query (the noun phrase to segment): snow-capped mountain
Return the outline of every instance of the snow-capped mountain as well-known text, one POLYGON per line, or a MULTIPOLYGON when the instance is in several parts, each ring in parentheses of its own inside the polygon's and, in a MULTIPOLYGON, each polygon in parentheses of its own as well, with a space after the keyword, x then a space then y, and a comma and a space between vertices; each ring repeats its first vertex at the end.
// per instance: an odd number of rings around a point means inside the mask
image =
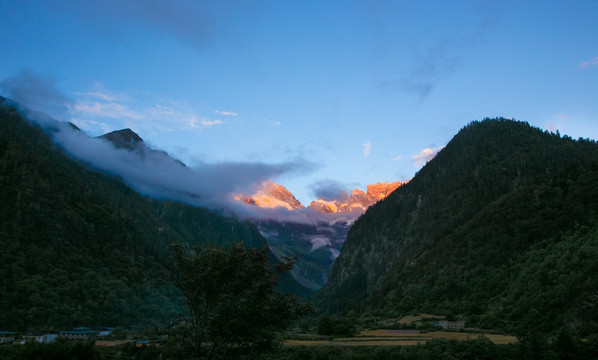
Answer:
POLYGON ((235 200, 243 202, 250 205, 255 205, 264 208, 271 208, 282 207, 291 210, 303 209, 305 207, 283 186, 270 181, 264 181, 258 191, 252 195, 237 194, 233 196, 235 200))
POLYGON ((314 200, 307 208, 326 213, 338 213, 343 214, 352 213, 358 215, 362 214, 368 207, 385 198, 396 189, 404 183, 400 182, 385 182, 371 185, 367 185, 367 192, 364 192, 358 189, 353 189, 348 197, 345 192, 341 194, 338 199, 326 200, 322 199, 314 200))
POLYGON ((337 198, 328 200, 320 199, 314 201, 306 208, 283 186, 266 180, 254 194, 250 195, 236 194, 233 199, 261 208, 272 209, 282 209, 303 214, 309 222, 303 222, 281 221, 274 218, 270 220, 256 220, 256 224, 261 234, 268 242, 273 253, 280 258, 297 255, 298 259, 295 266, 291 272, 294 278, 303 285, 311 289, 319 289, 325 284, 330 273, 333 262, 339 255, 350 227, 357 218, 366 211, 368 207, 385 198, 404 183, 397 182, 368 185, 366 193, 356 188, 348 195, 342 191, 337 198))
MULTIPOLYGON (((332 214, 350 214, 356 217, 363 213, 368 207, 385 198, 396 189, 404 183, 400 182, 385 182, 369 185, 367 185, 367 192, 357 189, 352 190, 349 196, 343 190, 336 199, 327 200, 322 198, 312 201, 307 209, 314 210, 319 213, 332 214)), ((234 199, 250 205, 254 205, 263 208, 275 208, 280 207, 289 210, 300 210, 306 208, 294 196, 294 195, 283 186, 270 181, 264 181, 258 191, 251 195, 239 194, 234 195, 234 199)), ((321 220, 318 216, 314 216, 316 221, 321 220)))

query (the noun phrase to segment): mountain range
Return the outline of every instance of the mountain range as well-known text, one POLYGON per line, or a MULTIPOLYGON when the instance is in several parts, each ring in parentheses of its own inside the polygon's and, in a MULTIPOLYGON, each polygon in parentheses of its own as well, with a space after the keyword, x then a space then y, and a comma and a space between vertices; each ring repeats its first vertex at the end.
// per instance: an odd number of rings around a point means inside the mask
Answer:
MULTIPOLYGON (((336 214, 349 214, 353 215, 349 219, 357 217, 366 211, 370 206, 386 197, 404 183, 398 181, 389 183, 387 182, 367 185, 367 193, 355 188, 348 196, 344 191, 339 192, 337 198, 327 200, 322 198, 312 201, 307 208, 307 209, 316 211, 316 215, 312 215, 316 222, 322 220, 324 217, 318 217, 317 213, 336 214)), ((243 194, 235 194, 233 199, 262 208, 274 208, 281 207, 291 211, 305 209, 306 207, 297 200, 294 195, 283 186, 270 181, 265 181, 261 185, 258 191, 251 195, 243 194)))
POLYGON ((272 218, 255 219, 255 222, 260 232, 268 242, 273 253, 281 259, 285 256, 298 256, 296 265, 291 272, 294 278, 301 284, 309 289, 316 290, 322 287, 327 281, 333 262, 339 254, 344 243, 348 231, 353 222, 372 205, 386 197, 404 183, 396 182, 367 185, 367 194, 358 189, 353 189, 348 197, 345 191, 340 192, 336 199, 325 200, 321 198, 311 202, 307 208, 297 200, 291 192, 283 186, 270 181, 264 181, 256 192, 250 195, 236 194, 233 199, 249 205, 267 209, 275 209, 280 208, 303 215, 296 221, 289 221, 272 218))

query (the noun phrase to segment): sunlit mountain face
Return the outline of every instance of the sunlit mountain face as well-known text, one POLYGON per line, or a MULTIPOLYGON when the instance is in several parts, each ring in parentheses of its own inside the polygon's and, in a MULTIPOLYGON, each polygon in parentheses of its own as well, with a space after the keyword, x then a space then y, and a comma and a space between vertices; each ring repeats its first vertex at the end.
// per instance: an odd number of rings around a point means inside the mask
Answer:
MULTIPOLYGON (((368 207, 385 198, 405 182, 386 182, 368 185, 366 191, 355 189, 348 195, 342 190, 335 199, 326 199, 320 198, 311 202, 307 209, 316 211, 316 213, 337 214, 352 214, 356 217, 363 213, 368 207)), ((294 195, 283 186, 270 181, 264 181, 258 191, 251 195, 243 194, 236 194, 233 196, 235 200, 239 201, 262 208, 284 208, 288 210, 300 210, 305 209, 304 205, 296 199, 294 195)), ((321 220, 315 214, 315 220, 321 220)))
POLYGON ((404 184, 403 182, 379 183, 367 186, 366 192, 358 189, 353 190, 348 194, 342 190, 335 199, 326 199, 320 198, 312 202, 306 207, 297 200, 294 195, 283 186, 270 181, 264 181, 256 192, 250 195, 244 194, 237 194, 233 196, 236 201, 253 206, 257 209, 265 209, 272 210, 270 219, 262 217, 255 222, 262 236, 266 238, 273 253, 279 258, 298 255, 296 265, 291 272, 294 278, 304 286, 313 290, 319 289, 326 283, 334 261, 339 255, 349 230, 354 221, 372 205, 385 198, 398 188, 404 184), (277 218, 278 210, 300 214, 302 221, 291 221, 292 217, 277 218))
POLYGON ((287 190, 284 186, 275 183, 271 181, 264 181, 258 191, 252 195, 236 194, 233 196, 235 200, 243 202, 250 205, 255 205, 262 208, 273 208, 282 207, 291 210, 304 209, 305 207, 296 199, 294 195, 287 190))

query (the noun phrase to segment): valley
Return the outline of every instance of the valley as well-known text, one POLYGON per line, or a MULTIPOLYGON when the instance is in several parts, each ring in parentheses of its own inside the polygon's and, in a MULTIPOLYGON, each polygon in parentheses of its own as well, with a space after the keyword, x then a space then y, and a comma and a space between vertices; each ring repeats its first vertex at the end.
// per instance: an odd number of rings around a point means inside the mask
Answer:
POLYGON ((123 172, 106 164, 77 160, 64 153, 62 130, 93 141, 74 126, 46 120, 41 125, 28 123, 8 100, 3 99, 0 143, 2 174, 2 242, 3 310, 0 321, 3 328, 25 332, 35 329, 88 325, 125 327, 139 331, 162 328, 184 311, 182 295, 174 285, 178 276, 170 254, 172 242, 187 248, 211 242, 224 247, 241 240, 249 248, 268 248, 272 262, 296 256, 294 269, 282 277, 277 289, 310 299, 320 309, 319 317, 309 317, 305 334, 320 333, 318 322, 330 315, 333 332, 328 335, 287 335, 285 349, 306 346, 367 347, 421 345, 437 346, 437 341, 473 341, 480 336, 497 346, 526 346, 527 336, 556 336, 562 331, 587 338, 598 332, 596 271, 598 203, 598 147, 592 139, 573 139, 537 129, 523 122, 504 119, 487 119, 469 124, 408 183, 381 183, 330 199, 318 199, 305 208, 286 188, 273 182, 263 182, 254 194, 231 195, 231 206, 215 212, 199 205, 203 195, 169 187, 168 183, 134 182, 129 169, 158 162, 178 171, 190 171, 185 164, 149 147, 131 130, 123 130, 100 137, 131 165, 123 172), (236 218, 236 206, 255 211, 260 216, 236 218), (468 331, 439 332, 438 326, 457 324, 468 331), (439 314, 431 320, 406 316, 415 313, 439 314))

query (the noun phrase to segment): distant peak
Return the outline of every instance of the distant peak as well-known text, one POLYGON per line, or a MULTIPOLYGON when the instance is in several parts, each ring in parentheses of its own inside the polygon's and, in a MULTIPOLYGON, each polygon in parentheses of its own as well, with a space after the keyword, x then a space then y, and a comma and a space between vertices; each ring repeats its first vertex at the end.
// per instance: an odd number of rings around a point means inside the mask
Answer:
POLYGON ((235 200, 245 202, 246 204, 255 205, 264 208, 272 208, 283 207, 289 210, 295 210, 304 208, 304 206, 283 186, 268 180, 263 182, 259 190, 255 194, 251 195, 237 194, 233 196, 235 200))
MULTIPOLYGON (((368 207, 385 198, 392 192, 405 183, 399 182, 385 182, 367 186, 367 193, 361 190, 357 189, 352 190, 349 196, 343 191, 338 199, 325 200, 321 198, 311 202, 308 208, 323 213, 353 214, 358 215, 364 212, 368 207)), ((305 207, 283 186, 269 180, 263 182, 257 192, 251 195, 243 194, 237 194, 233 195, 234 200, 263 208, 270 208, 283 207, 289 210, 299 210, 305 207)))
POLYGON ((123 148, 131 150, 135 149, 140 143, 144 143, 142 138, 132 130, 128 128, 119 130, 108 133, 101 136, 98 138, 107 140, 114 144, 116 148, 123 148))

